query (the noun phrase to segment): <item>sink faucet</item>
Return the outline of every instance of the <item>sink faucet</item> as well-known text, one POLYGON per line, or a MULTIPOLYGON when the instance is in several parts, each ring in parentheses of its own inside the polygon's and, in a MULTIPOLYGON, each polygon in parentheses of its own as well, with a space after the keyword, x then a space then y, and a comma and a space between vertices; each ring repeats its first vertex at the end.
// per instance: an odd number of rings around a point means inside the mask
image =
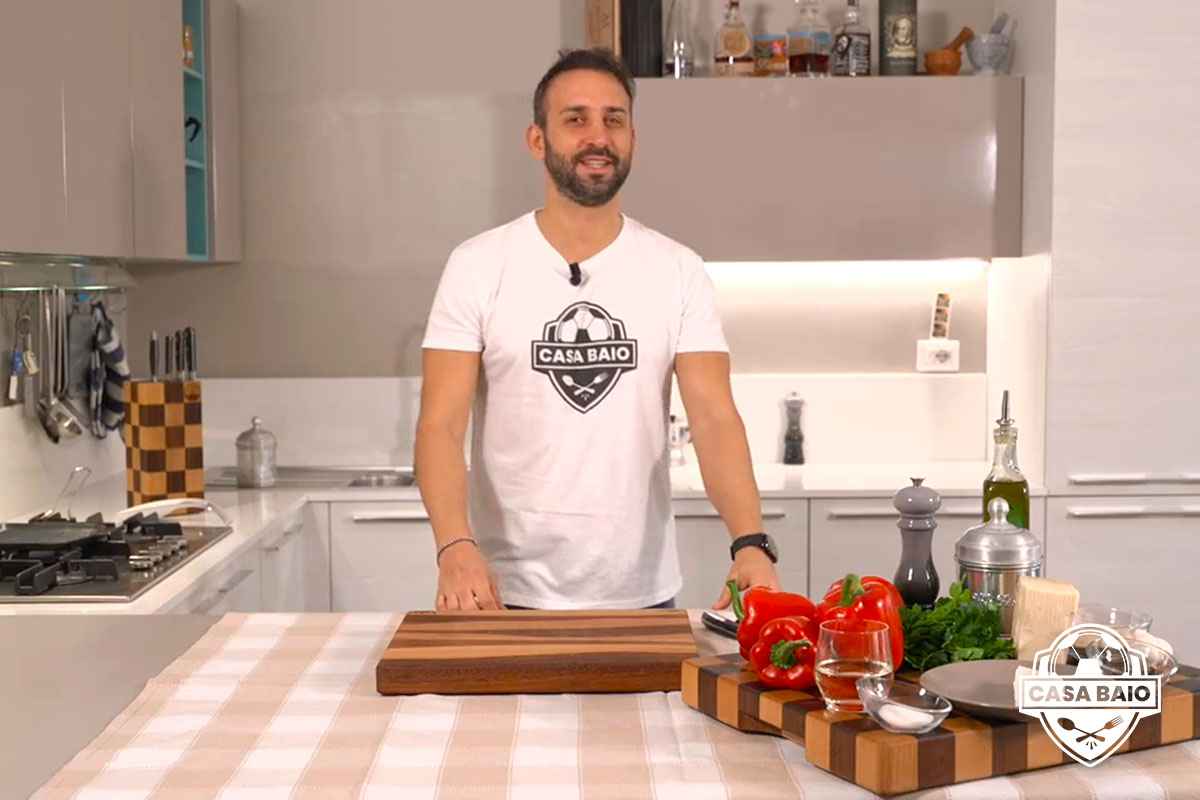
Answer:
POLYGON ((685 448, 691 440, 690 429, 685 420, 681 420, 673 414, 669 417, 668 440, 671 453, 670 462, 671 466, 681 466, 686 463, 685 448))

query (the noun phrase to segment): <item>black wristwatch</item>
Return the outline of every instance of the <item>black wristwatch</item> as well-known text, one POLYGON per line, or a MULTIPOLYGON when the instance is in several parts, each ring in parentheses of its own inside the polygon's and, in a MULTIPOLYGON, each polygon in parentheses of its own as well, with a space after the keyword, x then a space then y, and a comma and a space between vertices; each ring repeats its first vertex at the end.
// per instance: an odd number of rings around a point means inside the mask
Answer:
POLYGON ((767 533, 756 533, 737 537, 732 543, 730 549, 731 559, 735 557, 738 551, 745 547, 757 547, 764 551, 773 564, 778 562, 778 551, 774 539, 767 533))

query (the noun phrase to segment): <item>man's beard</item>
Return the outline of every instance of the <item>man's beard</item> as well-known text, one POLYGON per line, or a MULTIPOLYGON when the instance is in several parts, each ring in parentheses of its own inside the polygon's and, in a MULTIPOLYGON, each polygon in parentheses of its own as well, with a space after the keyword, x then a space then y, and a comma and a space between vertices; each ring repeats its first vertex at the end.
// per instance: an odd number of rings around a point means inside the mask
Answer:
POLYGON ((544 163, 548 172, 560 192, 577 204, 587 207, 595 207, 604 205, 614 198, 623 185, 629 174, 631 165, 629 161, 623 161, 612 151, 606 148, 587 148, 569 159, 555 151, 547 140, 544 163), (612 163, 612 175, 606 178, 595 179, 579 177, 575 167, 586 158, 594 156, 607 157, 612 163))

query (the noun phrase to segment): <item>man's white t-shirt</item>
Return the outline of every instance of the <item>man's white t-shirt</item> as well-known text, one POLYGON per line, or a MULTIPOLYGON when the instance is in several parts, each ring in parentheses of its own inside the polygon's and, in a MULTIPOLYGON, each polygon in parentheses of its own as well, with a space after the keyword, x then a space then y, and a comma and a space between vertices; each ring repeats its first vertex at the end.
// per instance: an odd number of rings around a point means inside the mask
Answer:
POLYGON ((581 263, 582 285, 571 285, 569 265, 544 237, 532 212, 466 241, 451 253, 434 300, 423 348, 481 353, 483 369, 474 413, 469 495, 471 529, 496 577, 504 603, 537 608, 638 608, 673 599, 682 586, 669 493, 668 408, 674 358, 680 352, 728 352, 703 261, 691 250, 625 216, 619 236, 600 253, 581 263))

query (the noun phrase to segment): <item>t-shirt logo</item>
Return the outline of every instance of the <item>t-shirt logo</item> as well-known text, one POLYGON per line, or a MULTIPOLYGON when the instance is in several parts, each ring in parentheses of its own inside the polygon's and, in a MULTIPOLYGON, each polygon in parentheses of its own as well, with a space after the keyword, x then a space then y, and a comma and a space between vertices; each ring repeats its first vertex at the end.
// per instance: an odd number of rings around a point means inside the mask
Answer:
POLYGON ((587 302, 578 302, 569 306, 554 320, 545 324, 542 339, 532 342, 532 369, 547 375, 559 395, 572 407, 581 413, 586 413, 600 403, 613 389, 622 373, 637 368, 637 341, 627 338, 624 323, 614 318, 603 307, 587 302))

